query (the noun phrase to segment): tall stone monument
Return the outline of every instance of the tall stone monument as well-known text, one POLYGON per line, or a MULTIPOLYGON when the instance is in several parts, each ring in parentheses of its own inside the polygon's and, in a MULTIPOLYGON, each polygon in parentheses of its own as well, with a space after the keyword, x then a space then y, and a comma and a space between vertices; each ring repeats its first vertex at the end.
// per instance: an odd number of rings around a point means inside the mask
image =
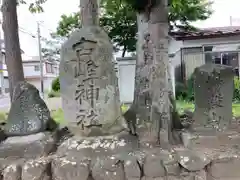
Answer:
POLYGON ((234 87, 233 82, 233 78, 234 76, 232 68, 228 66, 213 64, 206 64, 202 66, 197 68, 196 68, 194 73, 195 77, 195 103, 194 122, 193 127, 198 129, 211 130, 224 130, 231 123, 232 117, 232 109, 233 87, 234 87))
POLYGON ((112 64, 113 56, 113 47, 107 34, 98 26, 99 22, 98 15, 98 0, 81 0, 80 5, 81 6, 82 28, 73 33, 67 41, 63 44, 61 52, 60 73, 60 82, 63 107, 65 118, 68 123, 68 127, 74 134, 82 136, 96 136, 113 134, 120 132, 126 128, 125 123, 121 115, 118 88, 116 75, 112 64))

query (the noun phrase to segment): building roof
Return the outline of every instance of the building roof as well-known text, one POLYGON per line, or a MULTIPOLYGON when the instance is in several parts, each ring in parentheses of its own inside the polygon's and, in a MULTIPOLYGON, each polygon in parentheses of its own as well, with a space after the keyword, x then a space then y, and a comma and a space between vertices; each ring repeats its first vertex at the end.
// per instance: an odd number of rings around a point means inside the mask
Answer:
POLYGON ((174 32, 172 32, 169 34, 177 40, 192 40, 201 39, 218 38, 222 37, 235 36, 240 35, 240 26, 226 26, 224 27, 216 27, 199 29, 195 31, 190 31, 186 32, 180 31, 174 32))

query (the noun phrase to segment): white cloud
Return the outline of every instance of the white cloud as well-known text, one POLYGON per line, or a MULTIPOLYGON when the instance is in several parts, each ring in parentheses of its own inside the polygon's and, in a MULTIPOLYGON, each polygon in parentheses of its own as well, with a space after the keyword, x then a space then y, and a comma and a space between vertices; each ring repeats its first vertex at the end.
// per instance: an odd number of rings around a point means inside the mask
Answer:
MULTIPOLYGON (((68 14, 79 11, 79 0, 72 0, 68 1, 62 0, 49 0, 44 6, 45 12, 39 15, 35 16, 29 12, 27 7, 23 5, 19 7, 18 12, 19 26, 23 28, 27 31, 33 33, 31 34, 36 34, 37 27, 36 20, 43 20, 45 27, 41 29, 43 37, 49 36, 49 30, 55 30, 58 22, 62 14, 68 14)), ((207 20, 202 22, 197 22, 193 24, 199 27, 209 27, 226 26, 230 25, 230 16, 233 16, 235 19, 240 18, 239 8, 240 6, 240 0, 215 0, 213 7, 214 12, 211 18, 207 20)), ((21 47, 25 52, 28 55, 34 56, 38 55, 37 39, 32 38, 31 36, 25 33, 20 32, 20 39, 21 47)), ((240 25, 240 21, 238 22, 234 21, 233 25, 240 25)))

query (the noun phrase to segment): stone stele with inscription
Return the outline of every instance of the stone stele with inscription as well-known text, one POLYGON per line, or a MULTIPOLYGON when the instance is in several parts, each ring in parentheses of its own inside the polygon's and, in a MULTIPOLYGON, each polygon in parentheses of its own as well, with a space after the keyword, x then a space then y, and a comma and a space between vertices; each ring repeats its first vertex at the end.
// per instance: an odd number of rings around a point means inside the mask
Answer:
POLYGON ((232 120, 232 109, 233 87, 233 79, 234 75, 233 72, 232 67, 227 66, 223 65, 211 64, 206 64, 202 66, 197 68, 196 68, 194 73, 195 79, 195 102, 194 123, 194 127, 207 130, 208 129, 212 130, 214 129, 219 130, 223 130, 228 127, 232 120))
POLYGON ((63 107, 65 118, 68 124, 68 128, 76 135, 85 136, 95 136, 115 134, 122 131, 126 128, 126 124, 121 116, 119 96, 117 85, 116 76, 112 63, 113 55, 112 57, 113 49, 108 36, 99 26, 85 26, 73 33, 68 40, 64 43, 62 47, 60 67, 60 82, 63 107))

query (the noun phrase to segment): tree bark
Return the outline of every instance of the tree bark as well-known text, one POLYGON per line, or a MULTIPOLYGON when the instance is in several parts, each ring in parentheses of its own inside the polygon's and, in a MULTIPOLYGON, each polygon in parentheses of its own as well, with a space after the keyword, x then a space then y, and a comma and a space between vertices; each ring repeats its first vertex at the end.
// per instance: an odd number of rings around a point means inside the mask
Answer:
POLYGON ((81 16, 79 17, 83 18, 81 20, 82 26, 88 26, 99 25, 99 0, 80 0, 81 12, 81 16))
POLYGON ((144 89, 144 84, 141 82, 146 78, 144 73, 141 72, 145 65, 145 58, 144 54, 146 53, 145 50, 144 46, 146 42, 145 39, 146 34, 148 34, 148 24, 146 21, 144 12, 140 14, 137 14, 138 35, 137 44, 137 55, 135 73, 135 83, 134 98, 134 102, 133 104, 135 107, 136 112, 140 122, 138 123, 140 124, 144 123, 144 121, 148 120, 146 119, 147 115, 147 110, 145 100, 145 94, 142 94, 142 90, 144 89))
POLYGON ((149 20, 149 28, 150 38, 153 45, 153 63, 151 69, 151 77, 150 86, 152 99, 151 114, 152 130, 152 134, 156 139, 157 143, 162 144, 173 143, 172 128, 172 124, 171 104, 169 94, 170 87, 169 84, 169 72, 168 67, 169 69, 168 46, 168 34, 169 30, 168 19, 168 8, 167 1, 158 0, 157 5, 151 9, 149 20))
POLYGON ((21 81, 24 81, 24 74, 23 70, 21 53, 20 46, 18 30, 17 6, 17 1, 15 0, 3 0, 2 10, 3 16, 3 25, 4 37, 6 56, 6 62, 8 74, 9 84, 10 94, 11 100, 12 102, 13 89, 16 84, 21 81))

